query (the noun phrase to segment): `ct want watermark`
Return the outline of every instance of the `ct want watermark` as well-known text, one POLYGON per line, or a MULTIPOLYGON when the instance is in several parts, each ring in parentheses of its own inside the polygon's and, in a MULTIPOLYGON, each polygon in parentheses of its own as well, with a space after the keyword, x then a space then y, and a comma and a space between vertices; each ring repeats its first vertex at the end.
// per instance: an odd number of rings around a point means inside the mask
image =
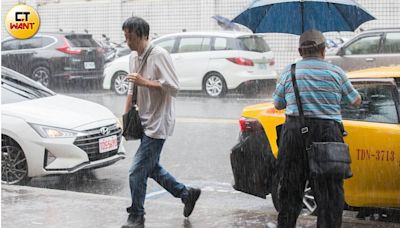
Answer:
POLYGON ((17 39, 26 39, 30 38, 35 35, 38 31, 40 26, 40 20, 39 15, 36 10, 32 7, 28 5, 22 4, 18 4, 9 10, 5 18, 5 25, 9 34, 13 37, 17 39))

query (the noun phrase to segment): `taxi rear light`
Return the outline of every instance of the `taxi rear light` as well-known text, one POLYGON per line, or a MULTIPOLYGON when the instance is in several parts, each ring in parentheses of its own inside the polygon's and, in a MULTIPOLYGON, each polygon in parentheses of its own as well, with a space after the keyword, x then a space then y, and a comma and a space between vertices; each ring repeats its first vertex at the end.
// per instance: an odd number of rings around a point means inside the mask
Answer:
POLYGON ((241 117, 239 120, 240 130, 242 133, 246 132, 250 132, 254 131, 260 127, 258 120, 250 118, 241 117))

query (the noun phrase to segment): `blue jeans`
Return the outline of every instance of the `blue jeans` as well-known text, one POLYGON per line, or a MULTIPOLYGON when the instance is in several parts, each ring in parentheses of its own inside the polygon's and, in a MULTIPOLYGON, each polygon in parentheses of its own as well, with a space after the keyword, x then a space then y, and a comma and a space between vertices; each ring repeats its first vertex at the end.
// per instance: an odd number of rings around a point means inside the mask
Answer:
POLYGON ((146 193, 147 183, 147 179, 149 176, 175 197, 180 198, 184 201, 188 196, 188 190, 185 185, 176 181, 176 179, 165 170, 159 163, 160 156, 163 145, 165 141, 164 139, 155 139, 144 135, 141 140, 141 143, 133 159, 132 165, 129 171, 129 178, 132 202, 130 213, 140 215, 144 215, 144 204, 146 193))

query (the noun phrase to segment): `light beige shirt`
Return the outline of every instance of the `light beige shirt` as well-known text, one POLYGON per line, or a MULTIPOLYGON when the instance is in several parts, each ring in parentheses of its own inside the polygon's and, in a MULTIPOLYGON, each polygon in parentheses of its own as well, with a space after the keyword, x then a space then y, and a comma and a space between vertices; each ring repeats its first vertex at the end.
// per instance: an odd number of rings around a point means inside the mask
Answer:
MULTIPOLYGON (((179 88, 179 82, 169 53, 163 48, 155 46, 148 57, 147 61, 142 70, 141 74, 145 79, 156 80, 161 84, 162 89, 149 88, 140 86, 138 86, 138 92, 137 103, 139 110, 139 115, 141 119, 145 135, 152 138, 161 139, 165 139, 173 134, 175 122, 175 98, 179 88)), ((144 55, 148 50, 149 46, 148 46, 140 57, 136 52, 132 52, 130 59, 130 72, 135 73, 143 59, 144 55)))

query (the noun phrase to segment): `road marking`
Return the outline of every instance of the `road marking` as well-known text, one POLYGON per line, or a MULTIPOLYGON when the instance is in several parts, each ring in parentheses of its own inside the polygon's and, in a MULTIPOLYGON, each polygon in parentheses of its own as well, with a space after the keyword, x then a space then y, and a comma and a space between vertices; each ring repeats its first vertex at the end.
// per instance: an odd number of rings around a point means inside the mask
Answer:
POLYGON ((154 192, 147 194, 146 195, 146 199, 150 198, 163 194, 167 192, 166 190, 159 190, 161 191, 154 192))

